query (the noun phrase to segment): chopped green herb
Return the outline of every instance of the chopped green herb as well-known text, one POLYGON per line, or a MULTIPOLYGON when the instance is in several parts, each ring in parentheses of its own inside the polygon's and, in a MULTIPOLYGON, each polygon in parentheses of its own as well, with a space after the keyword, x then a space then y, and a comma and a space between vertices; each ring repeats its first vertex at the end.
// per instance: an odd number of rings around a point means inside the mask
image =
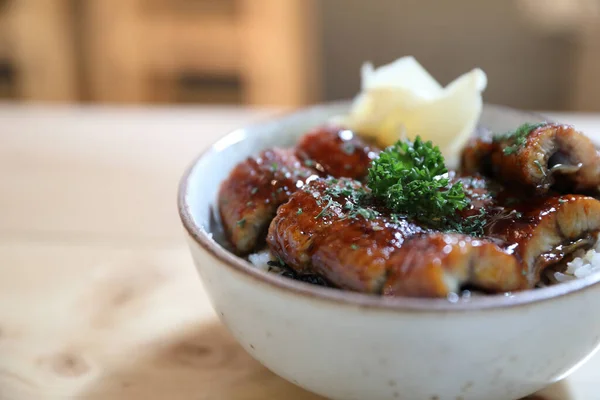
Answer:
POLYGON ((251 190, 251 194, 256 194, 258 191, 258 187, 253 187, 251 190))
POLYGON ((300 207, 297 211, 296 215, 301 215, 303 213, 303 209, 301 208, 300 207))
POLYGON ((359 207, 355 212, 350 215, 350 218, 357 218, 357 216, 361 216, 367 220, 371 220, 377 217, 379 214, 377 211, 370 209, 359 207))
POLYGON ((352 250, 356 250, 360 248, 359 247, 357 244, 351 244, 351 246, 350 246, 352 250))
POLYGON ((348 212, 342 219, 354 219, 361 217, 368 219, 372 219, 380 214, 376 211, 371 209, 365 208, 361 206, 370 195, 359 183, 349 179, 337 180, 339 179, 327 178, 328 185, 322 196, 314 196, 317 200, 317 205, 325 207, 316 218, 319 218, 327 213, 330 208, 334 206, 342 209, 348 212), (334 199, 341 197, 338 202, 334 199))
POLYGON ((345 180, 343 188, 336 184, 339 182, 336 178, 328 180, 329 185, 325 192, 328 195, 337 197, 341 196, 345 196, 349 197, 349 201, 357 202, 366 195, 366 191, 358 184, 354 184, 349 180, 345 180))
POLYGON ((423 142, 419 136, 413 141, 400 141, 383 151, 378 158, 372 162, 368 175, 368 186, 376 197, 384 201, 387 206, 395 212, 410 216, 424 222, 439 226, 442 220, 453 217, 457 211, 464 209, 469 203, 461 182, 450 184, 447 175, 447 169, 444 163, 444 159, 438 147, 429 142, 423 142))
POLYGON ((255 204, 251 201, 249 201, 246 203, 246 207, 247 205, 249 207, 254 205, 255 204))
POLYGON ((315 162, 314 161, 310 159, 306 159, 304 162, 305 166, 310 167, 314 166, 315 164, 315 162))
POLYGON ((355 145, 351 142, 344 142, 342 145, 342 150, 348 155, 353 155, 356 149, 355 145))
POLYGON ((534 164, 536 165, 544 177, 546 177, 546 172, 544 168, 539 160, 534 160, 533 163, 534 164))
POLYGON ((558 202, 561 204, 567 203, 568 201, 568 200, 560 198, 559 200, 558 198, 558 202))
POLYGON ((315 218, 316 219, 318 219, 325 215, 327 211, 335 202, 332 198, 329 198, 327 203, 320 212, 315 218))
POLYGON ((527 137, 531 132, 540 127, 545 125, 547 123, 525 123, 518 127, 515 131, 507 132, 503 134, 496 135, 494 138, 494 141, 499 142, 507 142, 509 145, 502 150, 505 155, 511 155, 517 152, 525 145, 527 137))
POLYGON ((273 172, 277 171, 278 168, 278 164, 275 162, 274 161, 271 165, 271 168, 273 172))
POLYGON ((246 223, 246 220, 247 219, 243 218, 241 219, 236 222, 237 226, 238 226, 242 228, 244 227, 246 223))
POLYGON ((482 237, 484 234, 484 229, 488 222, 486 216, 487 216, 487 212, 484 208, 480 208, 479 213, 462 219, 449 219, 447 222, 449 226, 448 230, 454 232, 466 234, 477 237, 482 237))

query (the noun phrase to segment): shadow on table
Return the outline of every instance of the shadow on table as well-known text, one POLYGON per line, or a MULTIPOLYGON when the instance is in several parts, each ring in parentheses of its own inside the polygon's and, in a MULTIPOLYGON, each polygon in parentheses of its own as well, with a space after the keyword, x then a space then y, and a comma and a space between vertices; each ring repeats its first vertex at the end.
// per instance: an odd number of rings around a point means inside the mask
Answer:
POLYGON ((564 380, 556 383, 550 386, 536 394, 526 397, 521 400, 575 400, 569 387, 568 381, 564 380))
MULTIPOLYGON (((209 325, 203 325, 185 335, 165 342, 161 342, 140 350, 143 354, 132 355, 132 361, 130 365, 107 371, 78 397, 85 400, 144 400, 163 399, 192 400, 207 399, 250 400, 276 399, 297 400, 318 400, 322 398, 307 392, 289 383, 273 374, 248 355, 236 342, 223 326, 216 321, 209 325)), ((572 398, 569 392, 568 384, 560 382, 535 395, 530 396, 522 400, 568 400, 572 398)))
POLYGON ((239 346, 223 326, 216 322, 198 328, 181 337, 148 347, 144 354, 135 354, 135 360, 129 366, 107 371, 85 390, 79 398, 87 400, 143 400, 162 399, 193 400, 205 399, 256 400, 285 398, 291 400, 317 400, 321 398, 305 391, 276 376, 253 359, 239 346))

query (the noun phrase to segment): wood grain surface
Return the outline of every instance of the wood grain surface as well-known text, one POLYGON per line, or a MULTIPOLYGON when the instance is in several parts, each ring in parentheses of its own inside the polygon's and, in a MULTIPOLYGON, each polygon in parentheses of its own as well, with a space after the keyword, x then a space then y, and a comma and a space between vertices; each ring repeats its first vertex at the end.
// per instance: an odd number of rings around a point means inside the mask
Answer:
MULTIPOLYGON (((194 156, 220 136, 233 128, 273 115, 274 111, 213 108, 188 109, 26 108, 0 105, 0 305, 0 400, 75 399, 151 400, 155 399, 210 400, 290 399, 307 400, 319 398, 271 374, 240 348, 214 315, 185 247, 174 201, 179 176, 194 156)), ((542 391, 537 400, 600 399, 600 357, 596 357, 567 380, 542 391)), ((600 139, 600 116, 571 114, 552 117, 573 122, 600 139)))

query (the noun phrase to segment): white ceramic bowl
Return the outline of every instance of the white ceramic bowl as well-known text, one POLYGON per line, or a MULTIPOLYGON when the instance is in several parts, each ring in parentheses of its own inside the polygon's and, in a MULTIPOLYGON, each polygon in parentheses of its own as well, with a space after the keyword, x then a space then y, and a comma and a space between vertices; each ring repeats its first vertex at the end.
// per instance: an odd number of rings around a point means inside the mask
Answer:
MULTIPOLYGON (((212 209, 219 185, 235 164, 267 147, 292 145, 305 131, 346 110, 346 104, 332 104, 315 107, 231 133, 216 143, 197 160, 182 180, 179 198, 180 215, 187 232, 192 255, 214 307, 222 320, 243 347, 255 358, 278 375, 306 389, 332 399, 382 400, 387 399, 491 399, 514 399, 534 392, 566 376, 593 354, 600 341, 600 288, 598 276, 507 296, 487 296, 456 303, 441 299, 386 298, 318 287, 254 269, 248 262, 231 254, 216 241, 221 236, 212 209)), ((485 105, 480 125, 497 132, 507 131, 526 121, 535 122, 540 117, 505 108, 485 105)))

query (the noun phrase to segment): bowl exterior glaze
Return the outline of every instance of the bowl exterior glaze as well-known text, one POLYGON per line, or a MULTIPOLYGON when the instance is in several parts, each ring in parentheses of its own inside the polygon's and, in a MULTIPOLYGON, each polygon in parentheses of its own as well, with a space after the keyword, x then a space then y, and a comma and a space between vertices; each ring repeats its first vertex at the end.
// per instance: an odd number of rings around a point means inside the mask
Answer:
MULTIPOLYGON (((212 210, 218 186, 236 163, 266 147, 288 145, 308 129, 343 111, 344 103, 317 107, 230 134, 201 157, 191 169, 180 195, 180 207, 186 227, 192 256, 214 307, 223 322, 243 347, 255 358, 278 375, 308 390, 333 399, 347 400, 412 399, 514 399, 534 392, 570 373, 596 350, 600 341, 600 285, 595 284, 562 295, 536 301, 520 303, 494 296, 496 302, 505 300, 505 307, 478 307, 476 300, 469 306, 454 305, 444 300, 407 300, 406 306, 368 296, 350 295, 360 301, 348 301, 342 292, 331 289, 313 288, 299 282, 277 283, 287 278, 269 275, 266 279, 259 271, 248 273, 247 267, 209 238, 219 233, 211 228, 212 210)), ((486 105, 481 123, 494 131, 506 131, 526 121, 535 122, 535 116, 486 105)))

